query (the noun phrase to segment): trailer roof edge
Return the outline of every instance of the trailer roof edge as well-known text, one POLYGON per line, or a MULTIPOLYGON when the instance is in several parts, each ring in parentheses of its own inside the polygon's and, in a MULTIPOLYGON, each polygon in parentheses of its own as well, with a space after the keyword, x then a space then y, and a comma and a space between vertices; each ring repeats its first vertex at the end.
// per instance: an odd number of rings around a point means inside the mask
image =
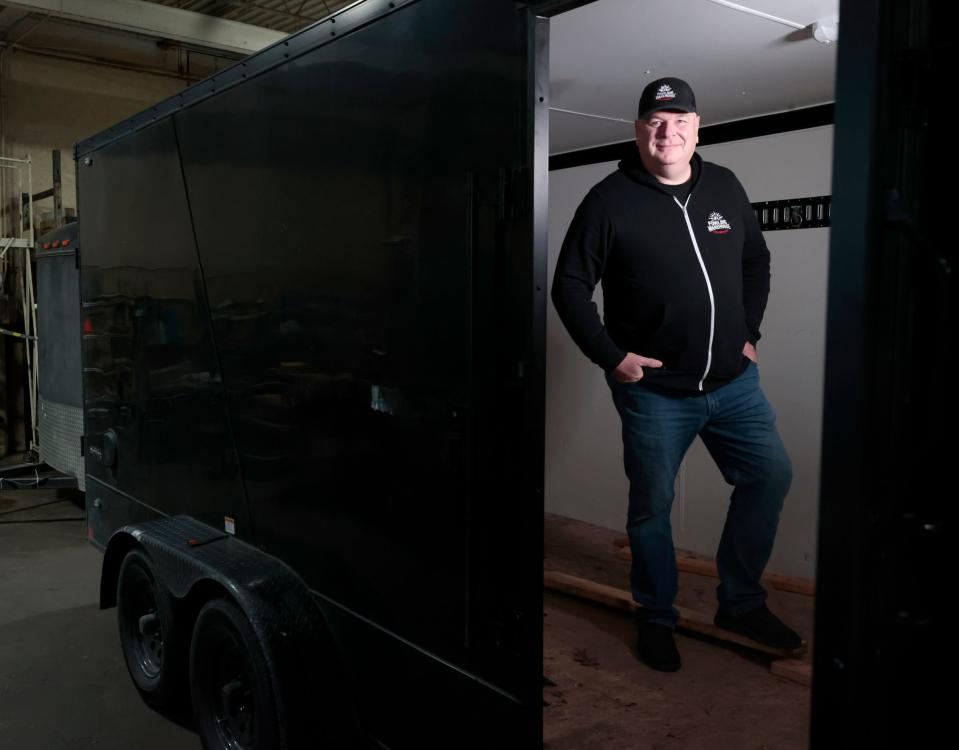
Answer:
POLYGON ((75 144, 74 159, 79 159, 193 105, 208 99, 333 41, 418 0, 356 0, 358 1, 290 35, 190 86, 183 91, 168 98, 141 112, 75 144))

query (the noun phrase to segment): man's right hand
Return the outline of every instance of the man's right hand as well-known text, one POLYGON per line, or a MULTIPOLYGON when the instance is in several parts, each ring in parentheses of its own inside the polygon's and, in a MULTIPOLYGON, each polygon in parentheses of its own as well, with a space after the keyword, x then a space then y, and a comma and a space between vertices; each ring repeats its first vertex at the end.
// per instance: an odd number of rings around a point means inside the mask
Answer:
POLYGON ((625 383, 636 382, 642 379, 644 375, 643 368, 647 367, 660 368, 664 364, 658 360, 641 356, 631 352, 629 352, 621 363, 611 372, 614 379, 621 383, 625 383))

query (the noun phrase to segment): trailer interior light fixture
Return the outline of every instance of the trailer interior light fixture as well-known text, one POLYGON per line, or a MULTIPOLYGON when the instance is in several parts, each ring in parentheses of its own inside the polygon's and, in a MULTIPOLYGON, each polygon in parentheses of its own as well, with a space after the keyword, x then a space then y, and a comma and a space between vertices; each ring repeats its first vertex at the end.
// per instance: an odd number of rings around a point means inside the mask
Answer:
POLYGON ((806 29, 807 25, 796 22, 776 16, 745 6, 725 0, 707 0, 710 2, 719 5, 751 15, 769 20, 800 30, 806 29))
POLYGON ((838 39, 838 19, 833 18, 820 19, 812 24, 813 37, 819 42, 824 44, 828 44, 838 39))
POLYGON ((808 31, 817 42, 827 44, 838 40, 838 18, 834 16, 822 18, 806 25, 770 14, 742 5, 724 0, 706 0, 712 3, 757 17, 772 21, 792 28, 797 30, 808 31))

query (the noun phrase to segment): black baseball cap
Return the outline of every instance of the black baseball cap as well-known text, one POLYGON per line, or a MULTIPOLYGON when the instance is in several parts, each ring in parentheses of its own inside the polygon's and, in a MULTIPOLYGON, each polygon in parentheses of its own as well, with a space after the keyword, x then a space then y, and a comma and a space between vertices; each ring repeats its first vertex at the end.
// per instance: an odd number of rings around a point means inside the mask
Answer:
POLYGON ((681 79, 672 77, 665 77, 650 82, 644 89, 640 98, 638 109, 638 119, 642 119, 656 111, 670 109, 688 112, 696 112, 697 108, 694 94, 689 84, 681 79))

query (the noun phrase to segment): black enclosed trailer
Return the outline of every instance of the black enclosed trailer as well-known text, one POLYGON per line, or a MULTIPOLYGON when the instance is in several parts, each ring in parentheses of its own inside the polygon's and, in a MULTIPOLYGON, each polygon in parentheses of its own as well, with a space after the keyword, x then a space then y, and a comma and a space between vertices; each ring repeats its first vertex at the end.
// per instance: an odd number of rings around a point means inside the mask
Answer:
POLYGON ((536 17, 512 0, 365 0, 274 45, 118 126, 79 144, 76 149, 82 256, 83 374, 90 535, 105 551, 102 604, 119 604, 122 640, 132 678, 149 702, 168 706, 191 684, 198 725, 209 746, 315 746, 316 735, 340 734, 345 722, 380 747, 533 747, 541 744, 542 522, 544 237, 533 238, 533 157, 532 122, 547 104, 532 99, 536 17))
MULTIPOLYGON (((78 146, 87 502, 91 538, 105 550, 101 602, 119 605, 122 639, 131 674, 143 694, 156 705, 173 704, 189 682, 207 745, 323 747, 324 736, 393 748, 541 747, 543 372, 546 249, 547 17, 590 0, 363 0, 78 146)), ((940 154, 946 111, 924 95, 948 75, 948 24, 929 3, 885 1, 841 4, 844 39, 838 59, 826 392, 812 745, 825 748, 929 742, 948 713, 929 671, 944 633, 941 603, 927 593, 945 557, 941 494, 915 490, 944 476, 955 401, 944 399, 955 348, 955 243, 927 241, 949 214, 922 169, 940 154)))

